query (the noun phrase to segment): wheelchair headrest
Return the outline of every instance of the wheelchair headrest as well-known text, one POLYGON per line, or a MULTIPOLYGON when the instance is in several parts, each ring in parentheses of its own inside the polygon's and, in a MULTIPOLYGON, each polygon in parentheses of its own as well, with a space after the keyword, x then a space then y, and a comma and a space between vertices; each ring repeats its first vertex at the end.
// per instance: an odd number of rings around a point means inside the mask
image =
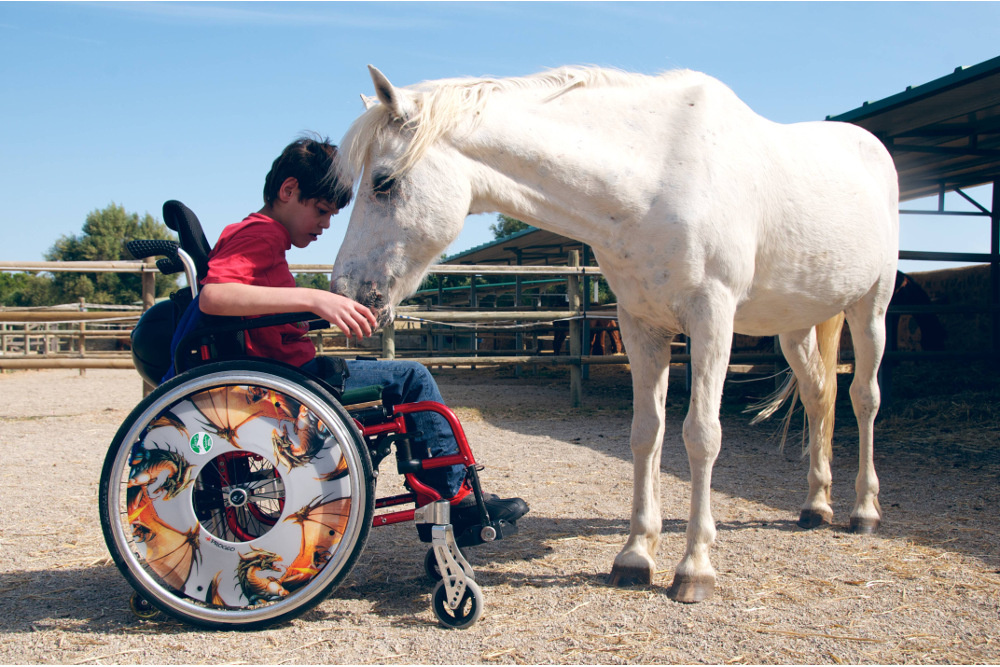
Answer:
POLYGON ((182 203, 175 200, 171 200, 164 203, 163 208, 164 223, 171 229, 178 233, 180 246, 186 252, 194 259, 199 279, 207 275, 208 265, 208 256, 211 251, 211 247, 206 238, 200 222, 194 212, 182 203))

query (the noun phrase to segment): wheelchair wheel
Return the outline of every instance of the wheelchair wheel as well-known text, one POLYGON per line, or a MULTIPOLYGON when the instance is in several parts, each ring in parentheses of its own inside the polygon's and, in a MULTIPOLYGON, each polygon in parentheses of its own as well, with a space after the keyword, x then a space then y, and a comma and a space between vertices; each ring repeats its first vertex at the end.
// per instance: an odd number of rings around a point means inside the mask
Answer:
POLYGON ((133 592, 129 599, 129 607, 131 612, 138 618, 142 620, 153 620, 160 615, 160 611, 156 608, 149 604, 149 602, 143 598, 137 593, 133 592))
POLYGON ((438 582, 432 594, 432 608, 439 622, 443 625, 450 628, 463 629, 470 627, 480 618, 483 612, 484 600, 482 590, 475 581, 466 579, 466 588, 458 605, 455 609, 451 609, 447 602, 447 589, 443 580, 438 582))
POLYGON ((293 618, 316 606, 349 573, 366 542, 374 508, 374 479, 368 451, 350 416, 321 385, 292 367, 261 361, 216 362, 185 373, 157 388, 132 411, 117 433, 108 452, 101 477, 99 502, 104 539, 116 564, 140 598, 162 612, 196 626, 225 629, 256 629, 293 618))

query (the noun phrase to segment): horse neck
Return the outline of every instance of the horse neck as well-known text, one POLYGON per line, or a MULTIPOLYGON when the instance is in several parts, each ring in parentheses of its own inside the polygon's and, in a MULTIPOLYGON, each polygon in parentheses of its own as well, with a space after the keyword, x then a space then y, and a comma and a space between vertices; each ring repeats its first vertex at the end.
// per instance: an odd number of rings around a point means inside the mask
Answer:
MULTIPOLYGON (((557 151, 551 146, 542 146, 534 143, 529 133, 518 129, 518 124, 506 120, 496 124, 484 123, 476 133, 466 136, 464 144, 458 148, 471 162, 473 200, 471 208, 473 213, 500 212, 538 227, 566 235, 577 237, 592 225, 585 213, 586 205, 578 208, 569 205, 574 198, 579 202, 581 194, 572 195, 574 176, 568 173, 567 165, 555 165, 557 151)), ((581 178, 589 178, 584 174, 577 174, 575 178, 578 183, 581 178)))
POLYGON ((473 189, 472 213, 498 212, 600 248, 623 217, 647 208, 649 196, 663 175, 659 167, 647 167, 657 156, 642 148, 651 141, 663 141, 663 117, 669 110, 656 114, 606 90, 578 90, 566 95, 565 103, 543 103, 498 98, 484 111, 477 127, 452 139, 454 146, 470 161, 473 189))

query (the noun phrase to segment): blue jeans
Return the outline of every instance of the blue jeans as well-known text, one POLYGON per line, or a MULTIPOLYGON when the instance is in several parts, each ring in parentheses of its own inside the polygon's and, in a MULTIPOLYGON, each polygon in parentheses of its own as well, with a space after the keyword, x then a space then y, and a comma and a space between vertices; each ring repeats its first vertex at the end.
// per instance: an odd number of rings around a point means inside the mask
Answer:
MULTIPOLYGON (((346 360, 350 375, 346 382, 346 391, 373 385, 383 386, 383 398, 394 404, 424 401, 444 402, 434 378, 424 366, 418 363, 404 360, 346 360)), ((450 427, 444 418, 435 413, 418 413, 406 416, 410 426, 421 434, 413 443, 416 451, 425 446, 433 456, 458 454, 458 446, 450 427)), ((458 492, 465 477, 465 466, 457 465, 423 472, 417 476, 421 481, 435 489, 446 498, 450 498, 458 492)), ((311 362, 303 367, 306 371, 315 363, 311 362)))

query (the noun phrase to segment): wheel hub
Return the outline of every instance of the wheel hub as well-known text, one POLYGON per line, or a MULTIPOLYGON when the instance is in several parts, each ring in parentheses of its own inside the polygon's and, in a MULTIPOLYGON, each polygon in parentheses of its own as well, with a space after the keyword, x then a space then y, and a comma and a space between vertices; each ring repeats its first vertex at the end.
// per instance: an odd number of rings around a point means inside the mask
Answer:
POLYGON ((228 502, 231 507, 241 507, 247 503, 251 495, 245 490, 241 488, 237 488, 229 491, 228 502))

